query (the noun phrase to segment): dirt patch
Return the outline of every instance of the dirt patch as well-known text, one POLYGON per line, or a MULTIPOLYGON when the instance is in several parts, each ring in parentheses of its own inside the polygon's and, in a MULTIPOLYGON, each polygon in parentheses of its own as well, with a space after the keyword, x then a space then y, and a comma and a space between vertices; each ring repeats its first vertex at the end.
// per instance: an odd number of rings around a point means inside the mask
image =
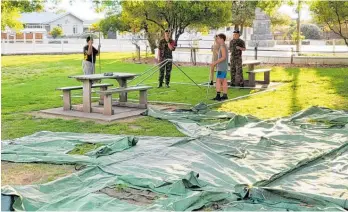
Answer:
POLYGON ((74 166, 66 165, 39 164, 19 163, 2 162, 1 163, 1 185, 23 185, 40 184, 49 182, 70 174, 74 172, 75 170, 74 166))
POLYGON ((161 196, 153 192, 145 190, 140 190, 126 187, 118 186, 115 188, 105 188, 99 191, 100 192, 108 195, 109 196, 125 201, 131 204, 143 206, 144 205, 148 205, 152 204, 155 200, 166 196, 161 196))

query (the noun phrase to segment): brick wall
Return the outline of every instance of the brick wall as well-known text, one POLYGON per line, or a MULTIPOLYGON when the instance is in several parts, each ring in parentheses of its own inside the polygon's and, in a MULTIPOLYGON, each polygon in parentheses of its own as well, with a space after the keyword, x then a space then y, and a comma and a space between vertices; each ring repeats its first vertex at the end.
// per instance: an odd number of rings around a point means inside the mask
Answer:
MULTIPOLYGON (((26 33, 26 39, 28 40, 32 40, 33 38, 33 33, 26 33)), ((16 35, 16 39, 24 39, 24 34, 22 33, 17 33, 16 35)), ((43 34, 41 33, 35 33, 35 39, 41 39, 43 38, 43 34)), ((3 33, 2 31, 1 36, 2 39, 7 39, 7 33, 3 33)), ((14 39, 14 36, 9 36, 9 39, 12 40, 14 39)))

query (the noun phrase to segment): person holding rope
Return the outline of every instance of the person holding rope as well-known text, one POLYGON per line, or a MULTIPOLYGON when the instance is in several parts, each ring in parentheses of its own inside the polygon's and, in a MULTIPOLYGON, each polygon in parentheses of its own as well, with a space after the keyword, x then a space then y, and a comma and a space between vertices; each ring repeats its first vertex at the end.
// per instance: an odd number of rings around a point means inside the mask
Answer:
POLYGON ((87 44, 83 49, 84 55, 83 65, 83 69, 84 75, 86 75, 95 74, 95 70, 96 56, 99 54, 101 45, 99 43, 98 47, 98 51, 94 46, 93 48, 93 38, 90 36, 88 36, 86 40, 87 44))
POLYGON ((218 59, 214 62, 211 65, 212 70, 216 65, 217 72, 216 81, 216 89, 217 93, 215 98, 211 99, 213 100, 220 101, 227 100, 228 98, 227 94, 228 88, 227 81, 226 76, 227 78, 228 64, 228 51, 225 43, 226 39, 226 35, 221 33, 217 35, 217 39, 216 39, 219 46, 220 46, 218 52, 218 59), (221 98, 221 88, 222 87, 223 95, 221 98))
MULTIPOLYGON (((212 46, 211 50, 213 54, 212 59, 212 63, 214 63, 218 58, 218 54, 220 46, 219 45, 217 42, 217 35, 215 35, 214 38, 214 44, 212 46)), ((212 69, 211 67, 210 74, 210 85, 213 85, 214 83, 214 75, 215 67, 213 67, 212 69)))
MULTIPOLYGON (((159 56, 159 61, 160 63, 165 60, 168 59, 172 59, 172 52, 175 51, 175 42, 169 36, 169 30, 165 30, 164 34, 164 38, 160 41, 158 50, 159 56)), ((169 88, 170 79, 172 67, 172 61, 168 61, 165 65, 160 68, 159 83, 158 88, 161 88, 163 84, 164 76, 165 74, 165 83, 167 88, 169 88)))

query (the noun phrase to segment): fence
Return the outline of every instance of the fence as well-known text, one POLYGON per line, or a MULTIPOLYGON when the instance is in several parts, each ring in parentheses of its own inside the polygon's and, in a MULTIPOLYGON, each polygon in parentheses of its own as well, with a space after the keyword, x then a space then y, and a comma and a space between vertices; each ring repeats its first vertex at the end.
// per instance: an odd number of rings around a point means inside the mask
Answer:
MULTIPOLYGON (((348 51, 336 52, 330 56, 330 52, 324 51, 325 52, 311 51, 302 51, 299 53, 292 48, 289 50, 280 50, 256 48, 248 48, 243 54, 243 60, 259 60, 264 63, 281 64, 314 64, 318 65, 323 64, 327 64, 348 65, 348 51)), ((206 51, 202 52, 208 48, 199 49, 197 48, 191 48, 190 51, 180 51, 180 46, 173 54, 174 61, 192 63, 194 66, 198 63, 203 63, 207 64, 212 62, 212 56, 211 52, 206 51)))
MULTIPOLYGON (((348 53, 348 47, 345 45, 326 45, 326 43, 335 44, 335 41, 330 42, 323 40, 311 40, 301 47, 301 52, 295 52, 295 45, 285 45, 288 41, 282 41, 284 45, 277 44, 277 40, 275 47, 261 47, 257 48, 253 47, 247 47, 247 50, 243 54, 244 57, 249 59, 251 58, 266 61, 282 61, 285 63, 296 63, 300 57, 313 57, 315 56, 330 60, 328 56, 331 54, 336 57, 335 61, 347 59, 348 53)), ((81 53, 83 47, 86 43, 85 39, 34 39, 29 41, 21 39, 12 40, 10 39, 2 39, 1 46, 3 55, 12 54, 48 54, 71 53, 81 53)), ((212 59, 201 59, 210 57, 211 53, 211 46, 214 40, 196 40, 179 40, 177 49, 174 53, 174 57, 180 62, 191 62, 195 64, 198 62, 210 63, 212 59)), ((136 47, 131 39, 100 39, 101 47, 101 52, 136 52, 136 47)), ((140 46, 140 50, 148 52, 150 50, 148 45, 147 40, 141 39, 136 43, 140 46)), ((99 39, 95 39, 95 45, 99 45, 99 39)))

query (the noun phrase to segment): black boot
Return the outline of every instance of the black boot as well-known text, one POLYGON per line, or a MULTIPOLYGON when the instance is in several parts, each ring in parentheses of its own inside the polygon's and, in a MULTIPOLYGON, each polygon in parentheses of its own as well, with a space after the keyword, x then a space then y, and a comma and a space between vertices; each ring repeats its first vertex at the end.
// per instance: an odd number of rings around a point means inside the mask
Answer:
POLYGON ((209 85, 214 85, 213 81, 211 81, 209 85))
POLYGON ((220 98, 221 100, 222 101, 229 99, 228 98, 227 94, 222 94, 224 95, 220 98))
POLYGON ((158 87, 156 88, 161 88, 162 87, 162 83, 159 83, 158 87))
POLYGON ((170 85, 168 84, 165 85, 167 86, 165 87, 170 88, 170 85))
POLYGON ((216 97, 211 100, 220 101, 221 101, 220 91, 219 93, 218 91, 216 97))

